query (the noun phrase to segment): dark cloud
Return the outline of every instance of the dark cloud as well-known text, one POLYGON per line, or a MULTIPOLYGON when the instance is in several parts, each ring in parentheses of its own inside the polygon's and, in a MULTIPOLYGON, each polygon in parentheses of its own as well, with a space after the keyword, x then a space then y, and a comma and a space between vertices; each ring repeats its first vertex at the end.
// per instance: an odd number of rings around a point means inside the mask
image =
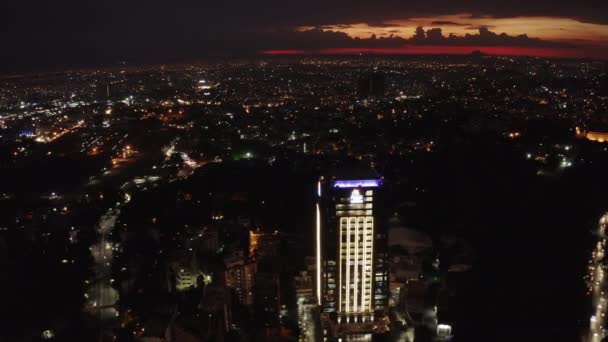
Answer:
POLYGON ((348 24, 339 24, 335 25, 320 25, 315 27, 315 28, 324 30, 337 29, 347 29, 352 27, 352 25, 348 24))
POLYGON ((365 21, 364 24, 366 24, 371 27, 382 28, 392 27, 396 26, 394 24, 390 24, 383 21, 365 21))
POLYGON ((472 24, 465 23, 461 23, 450 21, 435 21, 431 22, 431 25, 436 26, 467 26, 472 24))
MULTIPOLYGON (((2 0, 0 4, 0 40, 3 44, 0 56, 0 67, 9 68, 53 64, 95 63, 101 61, 135 58, 153 61, 164 58, 194 58, 220 54, 235 54, 258 50, 272 45, 277 36, 293 36, 293 29, 300 26, 323 27, 364 23, 382 26, 389 20, 403 20, 414 17, 470 13, 478 17, 555 16, 572 18, 587 22, 608 23, 608 0, 587 0, 584 4, 561 0, 513 0, 509 1, 479 0, 430 0, 411 2, 396 0, 355 1, 349 0, 257 0, 208 1, 200 0, 105 0, 101 1, 75 0, 2 0)), ((333 34, 322 34, 323 40, 328 36, 335 38, 333 34)), ((498 37, 493 40, 507 39, 498 37)))
POLYGON ((490 29, 490 30, 495 28, 495 26, 491 25, 481 25, 473 26, 474 25, 464 28, 467 30, 479 31, 480 29, 485 28, 490 29))
POLYGON ((301 49, 309 51, 314 51, 329 48, 396 48, 410 45, 468 46, 490 46, 552 48, 569 48, 573 46, 567 43, 547 41, 535 38, 531 38, 525 35, 513 36, 504 33, 498 34, 491 31, 484 27, 479 29, 478 34, 467 34, 463 36, 457 36, 453 35, 445 36, 440 28, 433 28, 426 30, 420 26, 412 37, 401 37, 393 35, 387 37, 372 35, 368 38, 353 38, 342 32, 324 31, 317 29, 299 32, 290 32, 276 33, 272 39, 273 45, 268 47, 274 49, 301 49))

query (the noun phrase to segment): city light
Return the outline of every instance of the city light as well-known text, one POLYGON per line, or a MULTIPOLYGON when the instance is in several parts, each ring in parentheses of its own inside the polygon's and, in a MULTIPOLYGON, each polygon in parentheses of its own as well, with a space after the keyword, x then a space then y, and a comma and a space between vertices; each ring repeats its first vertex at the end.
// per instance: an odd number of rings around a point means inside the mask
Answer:
POLYGON ((356 204, 363 203, 363 196, 358 189, 354 189, 351 193, 350 198, 350 203, 352 204, 356 204))
POLYGON ((376 179, 365 179, 363 180, 338 180, 333 183, 333 187, 336 188, 351 188, 362 187, 367 188, 374 187, 378 187, 382 184, 382 180, 376 179))
MULTIPOLYGON (((132 59, 115 65, 31 73, 14 71, 0 78, 0 137, 3 183, 0 193, 0 255, 7 256, 10 293, 2 303, 9 312, 21 312, 35 318, 37 308, 65 307, 51 323, 20 320, 17 333, 44 339, 44 330, 63 336, 79 333, 96 339, 119 340, 124 332, 134 338, 162 338, 155 312, 169 312, 179 322, 200 322, 191 339, 204 339, 218 331, 244 341, 254 335, 302 342, 329 341, 366 341, 374 333, 389 333, 394 340, 410 341, 423 325, 433 341, 470 340, 468 334, 501 330, 501 320, 485 320, 481 330, 453 328, 455 311, 474 324, 479 312, 465 305, 485 299, 473 290, 476 276, 503 280, 494 283, 489 294, 501 294, 499 311, 510 317, 522 310, 521 301, 542 309, 532 320, 517 320, 518 329, 502 329, 505 339, 517 340, 518 331, 563 336, 573 326, 585 342, 608 339, 607 214, 597 222, 594 216, 605 200, 603 165, 608 153, 608 126, 603 117, 607 102, 607 62, 591 58, 575 60, 474 55, 461 56, 387 57, 377 55, 215 59, 197 63, 135 64, 132 59), (535 296, 534 287, 521 287, 516 276, 501 276, 506 264, 500 260, 524 239, 527 243, 518 255, 522 275, 529 274, 558 290, 583 288, 569 297, 589 307, 558 319, 560 302, 549 296, 535 296), (486 239, 487 217, 506 217, 514 233, 486 239), (588 256, 577 272, 558 272, 572 253, 555 253, 564 246, 588 256), (38 306, 27 308, 28 294, 53 289, 53 296, 37 296, 38 306), (437 286, 455 298, 445 301, 436 295, 437 286), (73 323, 63 312, 79 314, 73 323)), ((488 41, 548 44, 531 38, 496 34, 484 30, 488 41)), ((417 50, 429 36, 455 43, 460 40, 429 28, 419 27, 417 50)), ((388 46, 408 38, 381 36, 373 43, 388 46)), ((323 39, 329 32, 315 30, 298 34, 323 39)))
POLYGON ((319 204, 317 202, 316 207, 316 289, 318 305, 321 305, 321 275, 322 271, 321 266, 321 221, 319 204))
POLYGON ((608 214, 604 214, 599 222, 597 230, 598 240, 591 254, 591 258, 589 261, 588 273, 586 278, 589 287, 588 291, 592 294, 592 303, 593 307, 592 314, 590 318, 588 341, 593 342, 600 342, 606 335, 606 331, 604 327, 606 323, 606 315, 608 311, 608 305, 605 305, 607 298, 603 290, 606 283, 606 279, 603 267, 603 259, 606 252, 606 223, 608 220, 608 214))

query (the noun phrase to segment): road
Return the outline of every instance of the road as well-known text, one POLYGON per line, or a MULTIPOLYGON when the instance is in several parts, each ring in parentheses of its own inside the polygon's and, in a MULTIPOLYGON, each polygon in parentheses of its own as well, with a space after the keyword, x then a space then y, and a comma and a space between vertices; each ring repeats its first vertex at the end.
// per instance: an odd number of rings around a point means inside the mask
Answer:
POLYGON ((89 296, 88 305, 88 309, 92 311, 97 311, 100 319, 104 320, 112 318, 116 316, 116 311, 113 306, 118 299, 118 293, 111 285, 111 267, 113 258, 114 244, 106 239, 113 228, 120 213, 120 209, 116 208, 110 208, 100 219, 97 226, 97 231, 100 237, 99 242, 91 247, 91 251, 95 262, 94 267, 95 277, 95 281, 88 292, 89 296))
POLYGON ((188 178, 191 175, 199 168, 207 164, 206 162, 200 162, 193 159, 184 151, 180 151, 176 149, 176 145, 180 138, 175 138, 170 144, 162 148, 161 151, 165 156, 165 161, 167 161, 175 154, 179 154, 184 163, 182 168, 178 171, 177 175, 173 178, 169 180, 170 183, 188 178))
MULTIPOLYGON (((161 178, 154 176, 145 176, 143 177, 135 177, 125 183, 120 187, 124 193, 124 199, 108 209, 106 213, 101 216, 96 226, 96 230, 99 236, 99 242, 90 247, 94 260, 94 277, 91 281, 85 295, 87 297, 86 308, 99 322, 99 341, 103 341, 105 337, 113 337, 112 328, 119 314, 114 305, 119 299, 119 294, 112 286, 113 280, 111 274, 114 251, 119 249, 108 239, 116 224, 117 220, 120 215, 123 203, 128 203, 131 199, 132 194, 129 189, 137 189, 145 183, 157 181, 161 178)), ((187 178, 199 167, 205 164, 193 160, 184 152, 176 151, 174 143, 162 150, 167 158, 178 152, 184 162, 184 166, 175 179, 187 178)))
POLYGON ((603 261, 606 251, 606 227, 608 224, 608 212, 600 220, 596 231, 598 240, 592 252, 589 262, 587 279, 590 293, 592 297, 592 314, 590 318, 589 334, 587 341, 592 342, 600 342, 608 334, 605 328, 606 320, 606 315, 608 306, 607 302, 606 285, 606 281, 605 272, 603 268, 603 261))
POLYGON ((300 329, 299 342, 314 342, 318 341, 316 321, 314 312, 316 305, 312 304, 306 304, 303 299, 299 299, 297 304, 298 312, 298 324, 300 329))
POLYGON ((412 322, 412 320, 406 312, 407 318, 398 310, 396 309, 392 311, 395 319, 401 323, 401 330, 391 331, 397 335, 397 341, 410 342, 414 341, 414 330, 413 326, 409 326, 408 322, 412 322))

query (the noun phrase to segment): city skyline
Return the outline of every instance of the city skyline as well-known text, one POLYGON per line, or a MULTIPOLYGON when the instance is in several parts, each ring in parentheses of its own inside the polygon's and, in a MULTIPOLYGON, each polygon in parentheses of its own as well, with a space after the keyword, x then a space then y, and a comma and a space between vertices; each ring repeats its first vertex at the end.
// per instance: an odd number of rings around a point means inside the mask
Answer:
POLYGON ((165 65, 134 65, 8 76, 0 79, 0 173, 5 181, 0 184, 0 266, 3 273, 1 318, 10 323, 0 336, 13 342, 66 341, 142 342, 174 334, 196 342, 297 340, 303 342, 351 340, 426 341, 581 340, 597 342, 608 334, 606 327, 605 227, 608 139, 606 62, 474 55, 466 56, 290 56, 165 65))
POLYGON ((520 0, 262 0, 258 1, 150 0, 12 0, 0 4, 0 249, 0 341, 21 342, 405 342, 608 341, 608 83, 608 0, 520 0))

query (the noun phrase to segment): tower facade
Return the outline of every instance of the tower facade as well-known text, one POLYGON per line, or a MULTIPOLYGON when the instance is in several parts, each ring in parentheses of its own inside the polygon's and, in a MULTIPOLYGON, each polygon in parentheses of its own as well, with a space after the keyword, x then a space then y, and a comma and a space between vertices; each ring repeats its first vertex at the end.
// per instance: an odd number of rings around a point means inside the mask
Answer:
POLYGON ((321 308, 323 318, 335 336, 352 331, 363 332, 376 330, 379 325, 377 319, 385 319, 388 302, 387 237, 385 216, 380 205, 383 179, 373 173, 373 177, 360 178, 356 173, 352 175, 322 178, 317 185, 318 204, 316 210, 317 301, 321 308))

